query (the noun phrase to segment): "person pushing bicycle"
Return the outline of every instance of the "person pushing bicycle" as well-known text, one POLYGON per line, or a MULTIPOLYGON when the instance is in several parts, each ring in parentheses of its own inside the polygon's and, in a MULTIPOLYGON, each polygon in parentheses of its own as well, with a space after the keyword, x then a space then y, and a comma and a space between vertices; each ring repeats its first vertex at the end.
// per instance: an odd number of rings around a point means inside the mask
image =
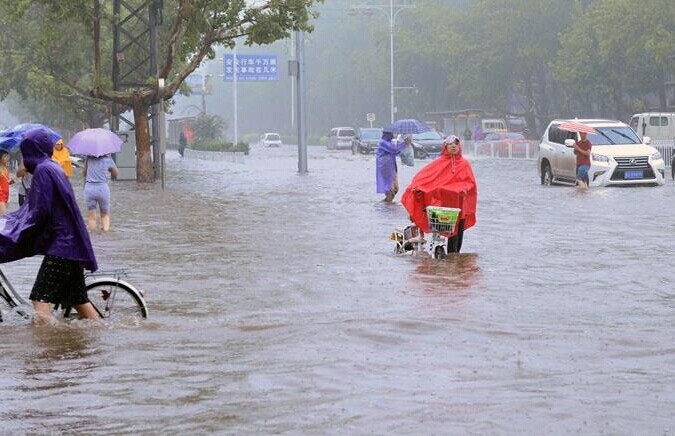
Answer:
POLYGON ((84 269, 94 272, 98 268, 90 238, 71 185, 61 167, 51 159, 54 144, 48 132, 42 128, 27 131, 20 145, 24 165, 33 178, 27 201, 16 210, 5 215, 6 221, 4 228, 0 233, 0 264, 37 255, 45 255, 30 295, 35 311, 35 322, 44 323, 52 320, 52 308, 54 304, 73 307, 82 318, 98 319, 99 315, 89 301, 85 290, 84 269))
POLYGON ((476 224, 477 186, 470 162, 462 156, 460 138, 454 135, 450 135, 444 139, 440 156, 420 170, 413 178, 403 194, 401 202, 408 212, 412 221, 425 233, 430 231, 426 208, 428 206, 438 206, 456 208, 460 208, 459 219, 455 234, 450 236, 448 240, 448 252, 459 252, 462 244, 463 232, 476 224))

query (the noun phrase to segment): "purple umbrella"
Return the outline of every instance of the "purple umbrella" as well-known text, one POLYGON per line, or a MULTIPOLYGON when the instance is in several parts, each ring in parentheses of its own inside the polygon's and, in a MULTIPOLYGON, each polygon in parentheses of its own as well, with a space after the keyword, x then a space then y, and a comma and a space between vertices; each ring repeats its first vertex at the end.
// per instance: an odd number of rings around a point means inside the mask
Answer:
POLYGON ((420 121, 415 119, 402 119, 396 121, 388 126, 384 127, 384 131, 392 132, 394 134, 414 134, 423 133, 431 130, 427 125, 420 121))
POLYGON ((83 155, 97 157, 118 152, 120 151, 124 141, 116 134, 109 130, 101 128, 90 128, 76 133, 67 144, 71 153, 77 155, 83 155))

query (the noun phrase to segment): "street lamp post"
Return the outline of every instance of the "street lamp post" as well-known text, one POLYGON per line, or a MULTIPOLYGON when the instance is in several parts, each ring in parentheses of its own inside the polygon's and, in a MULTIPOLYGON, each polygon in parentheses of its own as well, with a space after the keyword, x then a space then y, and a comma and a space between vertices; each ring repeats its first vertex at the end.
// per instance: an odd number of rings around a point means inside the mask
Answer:
POLYGON ((395 21, 399 13, 405 9, 414 8, 415 4, 403 5, 394 5, 394 0, 390 0, 388 5, 373 5, 367 4, 350 7, 352 10, 359 9, 363 9, 368 10, 373 9, 377 9, 383 12, 389 21, 390 45, 390 115, 392 124, 395 120, 395 96, 394 75, 394 39, 395 21))

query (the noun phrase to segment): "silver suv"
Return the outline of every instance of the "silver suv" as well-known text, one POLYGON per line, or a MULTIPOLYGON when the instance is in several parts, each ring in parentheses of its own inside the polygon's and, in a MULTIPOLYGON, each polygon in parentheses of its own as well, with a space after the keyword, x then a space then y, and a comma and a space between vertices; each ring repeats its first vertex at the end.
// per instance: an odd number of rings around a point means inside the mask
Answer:
POLYGON ((597 119, 574 120, 553 120, 545 131, 538 149, 537 168, 540 176, 541 184, 548 185, 557 184, 574 185, 576 181, 576 159, 573 148, 575 141, 579 139, 577 133, 559 129, 559 125, 564 122, 575 122, 585 124, 593 128, 597 133, 589 134, 588 138, 592 144, 591 165, 588 173, 590 186, 639 185, 665 185, 665 164, 659 151, 649 145, 642 142, 633 129, 621 121, 597 119))
POLYGON ((352 142, 355 136, 355 129, 351 127, 337 127, 331 129, 328 135, 327 142, 327 147, 329 150, 342 149, 352 149, 352 142))

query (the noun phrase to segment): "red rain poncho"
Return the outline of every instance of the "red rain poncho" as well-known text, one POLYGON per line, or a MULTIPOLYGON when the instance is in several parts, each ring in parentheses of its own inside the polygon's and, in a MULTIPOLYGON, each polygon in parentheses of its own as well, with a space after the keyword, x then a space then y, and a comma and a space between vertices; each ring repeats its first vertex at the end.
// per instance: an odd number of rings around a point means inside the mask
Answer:
POLYGON ((424 232, 430 231, 427 215, 425 210, 426 206, 435 206, 461 208, 459 219, 465 221, 464 226, 465 230, 473 226, 476 222, 477 187, 471 164, 461 156, 461 145, 458 154, 451 156, 443 145, 441 155, 423 168, 415 175, 403 195, 401 201, 408 212, 413 222, 424 232))

